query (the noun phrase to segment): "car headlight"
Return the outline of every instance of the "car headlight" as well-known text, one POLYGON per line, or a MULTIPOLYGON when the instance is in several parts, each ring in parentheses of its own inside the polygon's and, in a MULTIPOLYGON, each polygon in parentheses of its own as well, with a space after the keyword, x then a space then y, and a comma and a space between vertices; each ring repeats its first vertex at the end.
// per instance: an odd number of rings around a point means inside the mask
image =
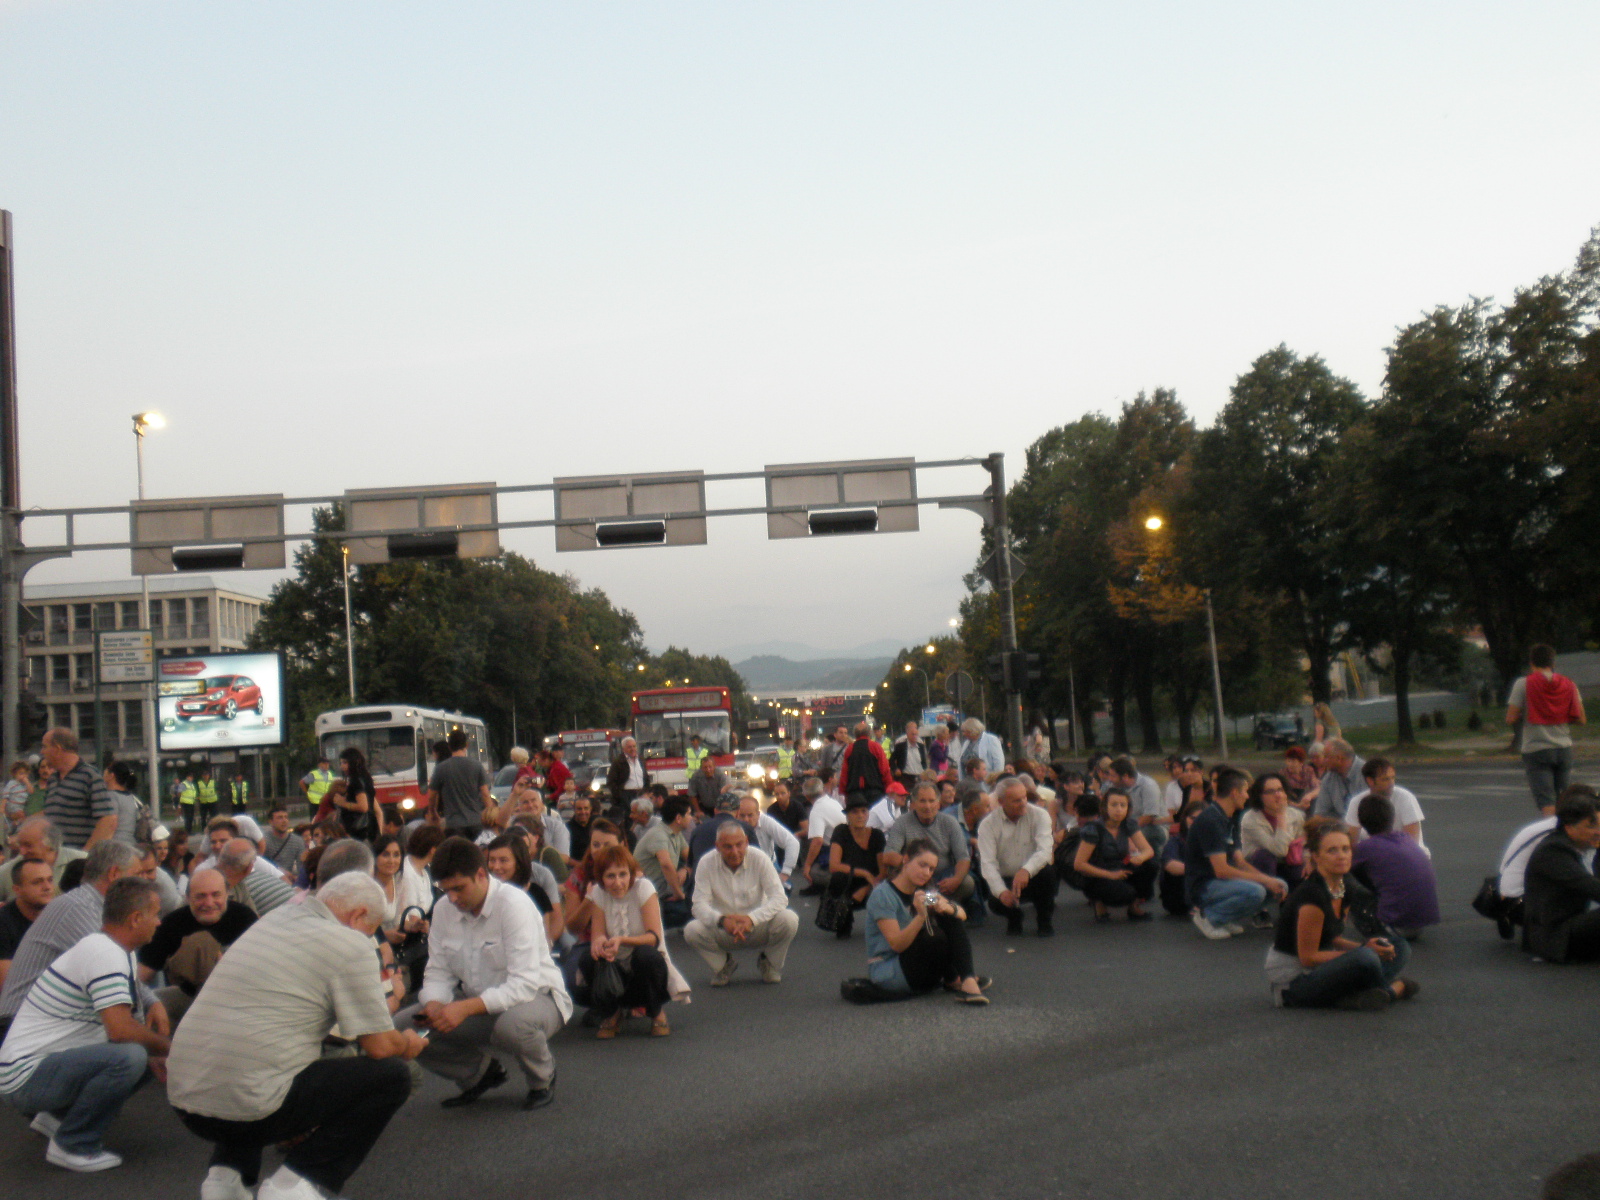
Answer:
POLYGON ((751 764, 747 769, 747 777, 753 781, 759 781, 764 778, 764 769, 758 764, 751 764))
POLYGON ((590 789, 593 792, 600 792, 602 785, 601 780, 597 777, 591 780, 590 789))

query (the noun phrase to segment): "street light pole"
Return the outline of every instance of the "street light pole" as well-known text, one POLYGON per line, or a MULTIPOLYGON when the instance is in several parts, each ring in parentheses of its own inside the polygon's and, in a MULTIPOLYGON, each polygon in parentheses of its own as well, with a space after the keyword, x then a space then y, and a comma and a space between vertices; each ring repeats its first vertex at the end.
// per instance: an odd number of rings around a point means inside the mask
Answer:
POLYGON ((20 548, 20 517, 21 503, 19 463, 11 212, 0 209, 0 610, 0 708, 0 740, 3 744, 3 761, 9 764, 21 757, 19 709, 21 700, 21 644, 18 612, 22 599, 22 571, 15 552, 20 548))
MULTIPOLYGON (((985 461, 991 477, 991 510, 994 547, 996 589, 999 605, 1001 647, 1007 663, 1013 663, 1018 646, 1015 612, 1003 454, 996 452, 990 454, 985 461)), ((1015 677, 1019 672, 1008 668, 1005 673, 1005 722, 1013 753, 1021 753, 1023 734, 1020 681, 1015 677)))
POLYGON ((353 706, 356 700, 356 683, 349 581, 350 568, 348 542, 341 542, 341 570, 342 574, 346 641, 347 645, 347 668, 349 699, 353 706))
MULTIPOLYGON (((145 710, 145 734, 147 762, 147 774, 150 792, 149 803, 154 819, 159 822, 161 815, 160 778, 157 722, 159 715, 159 685, 154 668, 156 654, 155 635, 147 575, 141 573, 141 622, 151 635, 152 675, 147 695, 140 701, 145 710)), ((143 445, 146 428, 160 428, 164 423, 156 413, 134 414, 132 421, 136 441, 137 493, 141 503, 146 498, 143 445)), ((103 736, 97 726, 97 736, 103 736)))
POLYGON ((907 663, 904 668, 907 673, 914 671, 923 676, 925 687, 925 710, 931 708, 931 688, 929 676, 925 670, 907 663))
POLYGON ((1225 730, 1221 679, 1214 625, 1211 590, 1206 588, 1204 593, 1206 606, 1208 640, 1212 667, 1219 760, 1226 760, 1228 754, 1226 734, 1225 730))

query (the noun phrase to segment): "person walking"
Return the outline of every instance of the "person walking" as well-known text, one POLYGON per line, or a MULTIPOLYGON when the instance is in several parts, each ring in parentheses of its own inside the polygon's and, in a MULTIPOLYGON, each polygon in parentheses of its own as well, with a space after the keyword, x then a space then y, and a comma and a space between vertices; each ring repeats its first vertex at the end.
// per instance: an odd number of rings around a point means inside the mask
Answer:
POLYGON ((1555 815, 1557 803, 1570 778, 1572 759, 1571 725, 1587 723, 1582 698, 1572 680, 1554 671, 1555 653, 1551 646, 1540 644, 1530 648, 1528 674, 1514 682, 1509 696, 1505 723, 1511 727, 1522 721, 1521 757, 1533 799, 1544 816, 1555 815))

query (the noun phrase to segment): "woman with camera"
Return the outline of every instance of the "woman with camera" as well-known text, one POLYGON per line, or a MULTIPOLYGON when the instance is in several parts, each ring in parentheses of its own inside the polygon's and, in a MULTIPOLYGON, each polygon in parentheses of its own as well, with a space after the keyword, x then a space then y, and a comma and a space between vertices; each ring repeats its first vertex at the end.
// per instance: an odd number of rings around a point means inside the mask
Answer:
POLYGON ((975 975, 962 909, 930 885, 939 860, 935 847, 924 839, 908 842, 898 873, 875 886, 866 903, 869 978, 886 992, 905 994, 925 993, 940 985, 957 994, 962 1003, 982 1006, 989 1002, 981 991, 990 982, 975 975))
POLYGON ((1265 968, 1276 1004, 1285 1007, 1334 1007, 1367 1011, 1385 1010, 1394 1000, 1411 1000, 1419 991, 1417 983, 1400 976, 1410 956, 1405 940, 1363 934, 1359 927, 1378 931, 1375 896, 1349 876, 1353 856, 1350 835, 1339 820, 1320 818, 1308 822, 1304 833, 1311 872, 1281 905, 1274 942, 1266 957, 1265 968))

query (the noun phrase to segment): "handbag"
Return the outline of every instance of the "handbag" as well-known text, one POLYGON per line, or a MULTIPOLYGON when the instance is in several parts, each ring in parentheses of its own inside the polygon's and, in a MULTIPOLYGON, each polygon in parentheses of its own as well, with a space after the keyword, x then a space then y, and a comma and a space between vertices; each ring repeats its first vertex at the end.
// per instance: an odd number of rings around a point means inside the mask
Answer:
POLYGON ((825 892, 819 900, 815 922, 817 928, 830 932, 836 932, 853 924, 851 894, 848 888, 836 895, 831 889, 825 892))
POLYGON ((598 959, 593 962, 590 990, 591 1007, 604 1011, 610 1011, 619 1006, 626 989, 626 983, 620 965, 614 960, 598 959))
MULTIPOLYGON (((392 949, 396 968, 408 971, 418 963, 424 961, 428 954, 428 939, 426 934, 420 931, 406 933, 403 941, 392 949)), ((427 921, 431 916, 431 912, 426 912, 415 904, 404 909, 399 918, 399 927, 403 930, 410 914, 415 913, 427 921)))

